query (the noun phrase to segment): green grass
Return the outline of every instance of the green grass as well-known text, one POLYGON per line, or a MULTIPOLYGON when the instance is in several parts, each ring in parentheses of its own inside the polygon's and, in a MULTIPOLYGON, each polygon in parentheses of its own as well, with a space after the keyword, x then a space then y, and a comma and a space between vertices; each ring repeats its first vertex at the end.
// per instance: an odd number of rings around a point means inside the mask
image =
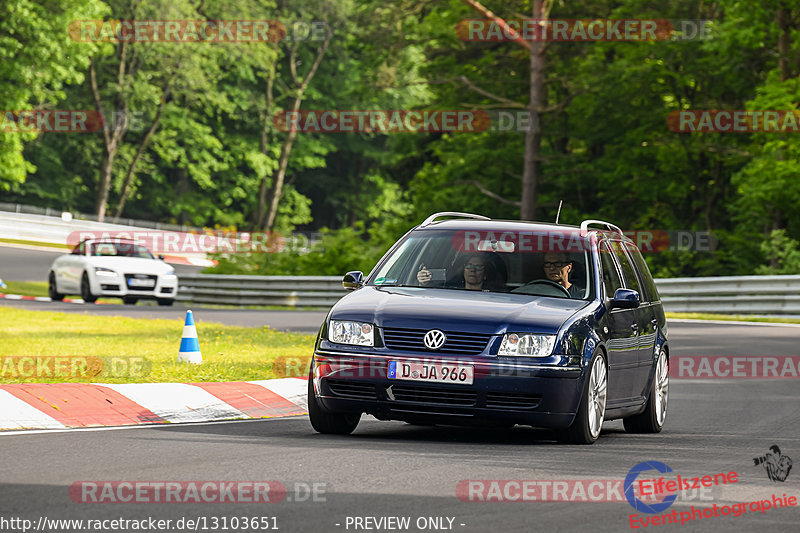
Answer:
POLYGON ((105 382, 110 383, 239 381, 305 375, 313 349, 314 335, 281 332, 265 327, 256 328, 236 327, 198 321, 197 328, 203 360, 201 365, 178 363, 177 359, 183 327, 183 320, 141 319, 26 310, 0 306, 0 384, 15 383, 105 382))
POLYGON ((75 247, 64 243, 54 243, 35 241, 26 240, 20 239, 0 238, 0 243, 19 244, 33 246, 52 248, 61 248, 66 250, 70 250, 75 247))
POLYGON ((1 292, 8 294, 16 294, 30 296, 48 296, 48 286, 47 282, 26 281, 14 281, 4 280, 7 286, 5 289, 0 289, 1 292))
POLYGON ((800 324, 800 319, 796 318, 770 317, 757 317, 745 315, 728 315, 704 313, 666 313, 666 318, 681 319, 716 320, 723 321, 743 321, 752 322, 775 323, 787 323, 800 324))

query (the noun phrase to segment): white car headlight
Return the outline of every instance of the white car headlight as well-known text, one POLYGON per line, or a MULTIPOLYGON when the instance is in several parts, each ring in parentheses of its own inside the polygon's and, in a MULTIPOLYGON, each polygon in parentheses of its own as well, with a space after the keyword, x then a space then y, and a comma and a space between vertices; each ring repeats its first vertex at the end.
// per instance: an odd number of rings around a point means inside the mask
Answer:
POLYGON ((498 355, 505 356, 519 356, 546 357, 552 354, 556 339, 556 335, 521 334, 509 333, 503 336, 498 355))
POLYGON ((329 334, 329 338, 332 342, 337 343, 364 346, 374 346, 374 326, 368 323, 332 320, 330 323, 329 334))
POLYGON ((118 275, 117 274, 114 270, 102 267, 95 267, 95 274, 98 276, 104 276, 115 277, 118 275))

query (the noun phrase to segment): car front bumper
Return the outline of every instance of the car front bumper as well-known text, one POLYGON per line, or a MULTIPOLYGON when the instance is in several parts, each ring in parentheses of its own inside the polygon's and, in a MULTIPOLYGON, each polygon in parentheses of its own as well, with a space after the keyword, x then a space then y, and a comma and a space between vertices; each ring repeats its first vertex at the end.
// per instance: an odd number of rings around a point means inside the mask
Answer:
POLYGON ((334 412, 365 412, 381 419, 414 421, 449 424, 520 424, 538 427, 565 428, 571 424, 578 409, 583 385, 584 370, 578 366, 541 365, 525 361, 513 363, 482 357, 468 358, 424 355, 420 356, 384 354, 343 353, 317 349, 314 355, 313 376, 316 395, 323 407, 334 412), (390 361, 410 361, 469 364, 474 367, 474 379, 471 385, 414 381, 388 378, 387 369, 390 361))
POLYGON ((128 282, 128 278, 135 275, 119 274, 115 276, 95 276, 92 285, 92 293, 99 296, 118 297, 125 297, 145 299, 173 299, 177 296, 178 282, 177 276, 171 275, 148 275, 155 278, 155 285, 151 287, 131 286, 128 282))

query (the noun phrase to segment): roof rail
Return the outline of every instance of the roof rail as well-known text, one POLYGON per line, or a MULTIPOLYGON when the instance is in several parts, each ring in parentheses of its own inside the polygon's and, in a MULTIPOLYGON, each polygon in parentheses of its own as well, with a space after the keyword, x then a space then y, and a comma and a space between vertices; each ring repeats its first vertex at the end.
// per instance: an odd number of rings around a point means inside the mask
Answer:
POLYGON ((622 235, 624 235, 620 228, 617 226, 605 221, 592 219, 587 219, 581 222, 580 229, 581 235, 585 235, 588 231, 590 225, 595 224, 605 226, 605 228, 611 231, 614 231, 622 235))
POLYGON ((455 217, 476 219, 485 220, 491 220, 490 218, 482 215, 473 214, 469 213, 457 212, 440 212, 431 215, 422 222, 419 227, 424 227, 434 222, 437 218, 445 216, 451 216, 455 217))

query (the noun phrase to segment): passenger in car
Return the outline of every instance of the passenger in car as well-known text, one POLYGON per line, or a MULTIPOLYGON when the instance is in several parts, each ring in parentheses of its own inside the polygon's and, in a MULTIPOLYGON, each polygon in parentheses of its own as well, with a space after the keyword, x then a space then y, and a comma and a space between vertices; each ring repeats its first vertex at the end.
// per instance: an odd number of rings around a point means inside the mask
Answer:
POLYGON ((543 270, 547 279, 556 283, 565 288, 572 298, 583 298, 584 289, 570 282, 569 276, 573 268, 573 262, 566 253, 560 252, 546 252, 544 256, 543 270))
MULTIPOLYGON (((469 255, 462 259, 463 267, 457 270, 458 273, 444 283, 444 287, 449 288, 461 288, 469 290, 490 290, 495 283, 497 276, 496 270, 491 261, 487 261, 486 253, 475 253, 469 255)), ((432 286, 432 276, 430 270, 424 267, 417 272, 417 279, 421 286, 432 286)))

